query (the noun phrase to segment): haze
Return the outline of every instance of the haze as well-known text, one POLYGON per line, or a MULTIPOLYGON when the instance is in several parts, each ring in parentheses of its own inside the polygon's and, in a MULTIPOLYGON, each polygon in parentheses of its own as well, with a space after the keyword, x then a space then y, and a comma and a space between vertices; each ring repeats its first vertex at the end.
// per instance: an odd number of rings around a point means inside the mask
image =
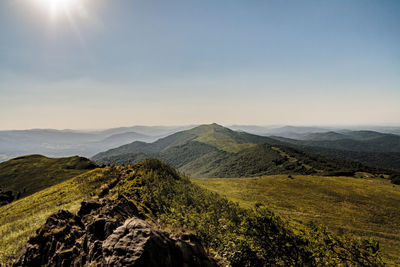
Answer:
POLYGON ((354 125, 369 124, 389 125, 400 124, 400 1, 234 1, 230 0, 212 1, 187 1, 75 0, 65 8, 52 13, 49 8, 32 0, 1 0, 0 8, 0 129, 55 128, 106 128, 127 125, 177 125, 216 122, 227 125, 232 124, 354 125))

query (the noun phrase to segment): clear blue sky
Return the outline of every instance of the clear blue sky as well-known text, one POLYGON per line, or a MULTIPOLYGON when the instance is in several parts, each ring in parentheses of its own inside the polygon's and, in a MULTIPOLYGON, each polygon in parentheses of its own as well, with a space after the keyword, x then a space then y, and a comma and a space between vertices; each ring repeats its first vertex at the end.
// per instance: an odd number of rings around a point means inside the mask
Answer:
POLYGON ((400 1, 338 0, 299 1, 223 0, 168 0, 0 0, 0 129, 50 128, 102 128, 137 124, 154 125, 169 125, 217 122, 224 124, 285 124, 308 125, 349 124, 400 124, 400 1), (60 5, 56 13, 50 12, 50 1, 72 1, 65 11, 60 5))

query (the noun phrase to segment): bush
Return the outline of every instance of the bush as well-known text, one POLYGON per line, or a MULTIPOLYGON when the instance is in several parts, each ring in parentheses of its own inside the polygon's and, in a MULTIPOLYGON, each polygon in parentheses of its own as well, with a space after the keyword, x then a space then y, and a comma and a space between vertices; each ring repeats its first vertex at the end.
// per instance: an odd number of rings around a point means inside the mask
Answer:
POLYGON ((268 209, 260 204, 249 210, 241 208, 236 204, 216 194, 201 188, 193 184, 185 177, 180 176, 173 168, 156 160, 147 160, 139 164, 132 166, 134 174, 131 179, 124 179, 117 186, 118 193, 135 202, 146 211, 148 217, 152 220, 156 220, 165 227, 176 229, 184 229, 196 232, 202 243, 213 255, 223 263, 228 263, 232 266, 276 266, 343 265, 383 265, 378 253, 379 249, 378 244, 372 241, 357 241, 347 237, 338 237, 319 227, 310 226, 309 229, 294 229, 268 209))

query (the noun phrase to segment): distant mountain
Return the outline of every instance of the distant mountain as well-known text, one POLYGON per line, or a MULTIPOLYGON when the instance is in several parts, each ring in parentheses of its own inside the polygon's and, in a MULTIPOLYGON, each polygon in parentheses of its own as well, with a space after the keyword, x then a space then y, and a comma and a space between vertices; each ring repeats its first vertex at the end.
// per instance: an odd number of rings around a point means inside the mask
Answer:
POLYGON ((39 191, 50 186, 54 185, 95 168, 97 166, 88 159, 76 156, 75 157, 59 158, 49 158, 39 155, 29 155, 12 159, 8 161, 0 163, 0 203, 5 204, 19 198, 27 196, 39 191))
POLYGON ((372 131, 343 131, 339 133, 330 131, 330 132, 309 134, 301 140, 297 139, 292 139, 280 137, 271 137, 298 149, 327 157, 344 160, 356 161, 372 167, 388 169, 400 171, 400 136, 393 134, 389 134, 372 131))
POLYGON ((333 149, 360 152, 384 152, 382 153, 392 152, 396 153, 400 152, 400 136, 392 134, 387 134, 370 131, 350 131, 352 132, 340 133, 331 132, 325 133, 315 133, 306 137, 305 140, 285 138, 281 137, 272 137, 275 139, 287 143, 305 146, 309 146, 333 149))
MULTIPOLYGON (((254 134, 265 136, 276 136, 295 139, 308 139, 308 136, 313 136, 313 134, 324 134, 329 132, 341 134, 346 134, 359 133, 361 138, 364 134, 367 139, 368 137, 368 133, 375 134, 373 133, 389 134, 393 134, 400 135, 400 127, 378 126, 364 126, 356 127, 358 126, 344 128, 339 126, 322 127, 304 126, 268 126, 246 125, 232 125, 227 127, 236 131, 243 131, 254 134)), ((352 137, 357 139, 355 135, 352 137)))
POLYGON ((351 161, 356 161, 369 166, 377 168, 381 168, 389 170, 394 170, 400 172, 400 152, 373 152, 353 151, 334 149, 318 147, 308 146, 295 146, 295 148, 314 154, 336 159, 351 161))
POLYGON ((326 128, 318 127, 294 126, 264 126, 242 125, 233 125, 228 128, 238 131, 243 131, 254 134, 265 136, 278 136, 288 138, 300 139, 310 134, 315 133, 327 132, 330 129, 326 128))
POLYGON ((92 159, 95 159, 129 153, 159 153, 171 147, 187 144, 190 141, 195 141, 212 146, 222 151, 237 152, 242 148, 251 146, 258 143, 263 143, 269 141, 275 143, 281 143, 271 138, 254 135, 243 132, 236 132, 217 124, 213 124, 209 125, 202 125, 189 130, 179 132, 160 139, 153 143, 135 142, 95 155, 92 159))
POLYGON ((216 124, 202 125, 192 129, 179 132, 158 140, 153 143, 135 142, 97 154, 92 159, 99 164, 115 164, 136 163, 146 158, 152 157, 160 159, 174 166, 183 172, 196 177, 236 177, 283 173, 328 173, 355 170, 366 168, 360 164, 328 159, 320 156, 315 156, 284 146, 284 142, 267 137, 234 131, 216 124))
POLYGON ((302 140, 317 141, 331 141, 342 140, 348 138, 345 134, 338 133, 333 131, 329 131, 331 132, 317 133, 312 133, 307 135, 302 138, 302 140))
POLYGON ((103 139, 98 141, 92 142, 90 142, 85 145, 89 151, 93 154, 93 151, 97 151, 100 149, 108 149, 114 147, 123 145, 129 143, 133 141, 154 141, 155 137, 149 136, 134 132, 124 132, 126 133, 122 133, 114 134, 103 139))
MULTIPOLYGON (((189 130, 195 126, 186 125, 188 126, 138 126, 114 128, 110 129, 94 131, 61 130, 45 129, 20 130, 8 131, 0 131, 0 162, 16 157, 29 154, 40 154, 52 157, 61 157, 77 155, 89 157, 106 150, 124 145, 135 141, 139 141, 151 143, 159 139, 180 131, 189 130)), ((370 138, 369 134, 376 135, 377 131, 354 131, 337 128, 317 127, 283 126, 284 127, 272 126, 233 125, 228 127, 233 130, 264 136, 278 136, 297 140, 320 141, 325 141, 342 140, 348 138, 361 141, 370 138), (337 134, 337 137, 323 137, 330 131, 337 134)), ((383 133, 377 133, 383 135, 388 132, 400 133, 400 127, 380 127, 383 133)), ((332 148, 331 146, 320 144, 324 147, 332 148)), ((335 146, 334 149, 343 149, 339 146, 335 146)), ((378 150, 381 152, 388 152, 385 150, 378 150)), ((347 143, 341 145, 346 147, 347 143)))
POLYGON ((374 131, 360 130, 362 131, 344 131, 343 134, 348 138, 350 138, 356 140, 370 140, 375 138, 384 137, 389 137, 387 136, 396 137, 400 137, 400 136, 392 134, 383 133, 374 131))
POLYGON ((0 162, 11 158, 28 154, 40 154, 55 157, 79 155, 88 157, 105 150, 135 141, 139 141, 152 142, 160 138, 181 130, 187 129, 190 126, 169 127, 171 126, 135 126, 131 127, 126 127, 110 129, 99 131, 85 131, 63 130, 42 129, 5 131, 0 131, 0 162))
POLYGON ((116 134, 126 133, 129 132, 133 132, 147 136, 166 136, 176 132, 186 130, 194 127, 193 125, 179 126, 142 126, 138 125, 138 126, 125 127, 113 128, 97 132, 103 135, 108 136, 116 134))
POLYGON ((317 133, 313 133, 306 136, 302 138, 302 140, 315 141, 334 141, 346 139, 350 139, 354 140, 363 141, 370 140, 375 138, 391 136, 392 137, 400 137, 400 136, 395 135, 391 134, 387 134, 373 131, 345 131, 343 130, 339 132, 330 131, 330 132, 317 133))
POLYGON ((361 126, 357 127, 353 127, 348 130, 355 131, 373 131, 383 133, 400 135, 400 127, 398 126, 361 126))
POLYGON ((309 134, 314 133, 325 132, 329 129, 325 128, 317 127, 294 126, 283 126, 285 127, 276 128, 266 132, 266 135, 273 135, 285 137, 290 138, 300 138, 309 134))

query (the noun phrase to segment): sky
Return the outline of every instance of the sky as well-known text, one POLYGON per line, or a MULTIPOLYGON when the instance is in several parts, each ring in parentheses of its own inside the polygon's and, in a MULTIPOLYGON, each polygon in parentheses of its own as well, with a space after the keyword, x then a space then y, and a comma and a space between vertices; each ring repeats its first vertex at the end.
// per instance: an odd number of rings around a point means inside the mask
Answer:
POLYGON ((179 125, 217 122, 223 124, 290 125, 400 125, 400 0, 358 0, 273 1, 261 0, 84 0, 0 0, 0 129, 65 128, 85 129, 140 125, 179 125))

